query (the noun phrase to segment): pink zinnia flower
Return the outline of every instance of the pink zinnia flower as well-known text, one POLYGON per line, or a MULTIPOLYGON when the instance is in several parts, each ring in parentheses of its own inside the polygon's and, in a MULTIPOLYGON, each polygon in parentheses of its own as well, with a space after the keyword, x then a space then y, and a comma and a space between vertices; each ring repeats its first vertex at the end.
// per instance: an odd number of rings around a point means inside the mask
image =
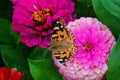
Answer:
POLYGON ((104 25, 95 18, 89 18, 91 17, 85 18, 83 17, 79 19, 69 23, 67 26, 68 31, 69 31, 73 34, 74 40, 74 42, 76 49, 74 53, 68 60, 65 64, 66 65, 63 65, 60 63, 59 62, 55 56, 53 54, 53 58, 55 63, 59 68, 59 72, 66 77, 67 80, 102 80, 103 77, 108 68, 107 65, 107 63, 108 57, 115 43, 115 39, 110 30, 104 25))
POLYGON ((19 0, 15 6, 14 7, 13 17, 12 20, 13 20, 12 25, 12 29, 20 33, 20 38, 21 42, 25 43, 27 46, 31 47, 35 46, 39 46, 40 48, 44 48, 49 45, 51 41, 50 39, 51 35, 53 32, 53 26, 54 22, 60 18, 63 18, 67 24, 71 19, 72 21, 72 13, 74 10, 74 2, 73 4, 72 0, 19 0))
POLYGON ((1 67, 0 70, 0 80, 22 80, 23 74, 23 73, 18 71, 16 68, 12 68, 11 70, 11 68, 1 67))

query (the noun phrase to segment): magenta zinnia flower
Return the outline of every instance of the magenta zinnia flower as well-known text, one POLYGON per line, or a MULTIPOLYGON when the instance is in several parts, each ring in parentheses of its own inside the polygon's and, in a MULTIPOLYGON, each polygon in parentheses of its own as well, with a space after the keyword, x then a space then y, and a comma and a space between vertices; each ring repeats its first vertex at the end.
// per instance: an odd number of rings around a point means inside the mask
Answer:
POLYGON ((72 0, 19 0, 15 6, 14 7, 13 17, 12 28, 13 30, 19 32, 20 34, 20 38, 21 42, 25 43, 27 46, 31 47, 35 46, 39 46, 39 47, 43 48, 49 45, 51 41, 50 40, 50 35, 52 34, 53 30, 53 26, 54 22, 60 18, 63 18, 67 24, 71 19, 72 21, 72 13, 74 10, 74 2, 73 4, 72 0))
POLYGON ((73 34, 74 40, 74 42, 76 49, 74 53, 68 60, 65 64, 65 65, 60 64, 56 57, 53 54, 53 58, 55 63, 59 68, 59 72, 66 77, 67 80, 102 80, 103 76, 107 70, 108 69, 107 64, 108 57, 115 43, 115 39, 110 30, 104 25, 95 18, 89 18, 91 17, 85 18, 83 17, 79 19, 74 21, 75 22, 70 22, 67 26, 68 31, 69 31, 73 34))

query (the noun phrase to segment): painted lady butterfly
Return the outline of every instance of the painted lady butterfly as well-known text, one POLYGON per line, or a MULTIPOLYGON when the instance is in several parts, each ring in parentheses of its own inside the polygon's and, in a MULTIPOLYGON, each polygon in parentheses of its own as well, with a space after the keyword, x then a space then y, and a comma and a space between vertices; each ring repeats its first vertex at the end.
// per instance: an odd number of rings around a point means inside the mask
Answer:
POLYGON ((67 29, 65 27, 65 21, 61 18, 55 23, 54 28, 54 33, 52 35, 51 45, 49 46, 49 50, 51 50, 57 59, 61 64, 64 64, 67 60, 68 62, 68 60, 70 57, 74 52, 75 48, 73 42, 73 37, 71 33, 67 31, 67 29))

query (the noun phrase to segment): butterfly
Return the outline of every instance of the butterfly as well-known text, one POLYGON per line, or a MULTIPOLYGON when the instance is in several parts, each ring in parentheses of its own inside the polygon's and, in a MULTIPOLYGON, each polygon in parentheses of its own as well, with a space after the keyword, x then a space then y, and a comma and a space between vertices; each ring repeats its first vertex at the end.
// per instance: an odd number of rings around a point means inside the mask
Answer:
POLYGON ((54 55, 61 64, 65 64, 65 62, 69 60, 69 59, 72 55, 74 53, 75 47, 73 41, 73 37, 71 33, 65 28, 66 25, 64 19, 60 18, 61 19, 58 19, 54 25, 54 31, 52 35, 51 44, 48 49, 52 51, 54 55))

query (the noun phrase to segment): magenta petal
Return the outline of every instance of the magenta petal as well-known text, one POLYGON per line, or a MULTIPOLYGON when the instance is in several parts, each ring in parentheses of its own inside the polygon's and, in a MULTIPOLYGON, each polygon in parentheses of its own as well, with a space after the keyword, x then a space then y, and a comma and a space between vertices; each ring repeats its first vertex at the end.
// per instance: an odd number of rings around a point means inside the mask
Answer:
POLYGON ((69 6, 71 13, 75 10, 74 9, 75 5, 72 1, 68 4, 70 4, 70 8, 69 6))
POLYGON ((34 6, 35 4, 34 0, 19 0, 19 4, 25 8, 27 10, 31 12, 34 12, 35 8, 34 10, 33 4, 34 6), (27 4, 27 5, 26 6, 26 4, 27 4))
POLYGON ((13 15, 13 19, 14 19, 18 20, 18 24, 23 24, 27 26, 30 25, 28 26, 33 26, 34 24, 35 23, 22 15, 17 13, 15 13, 14 17, 13 15))
POLYGON ((52 26, 52 20, 51 16, 47 16, 47 22, 45 22, 49 25, 47 26, 52 26))
POLYGON ((55 14, 52 18, 53 21, 57 20, 58 18, 62 17, 62 14, 64 14, 64 10, 61 10, 55 14))
POLYGON ((46 29, 50 26, 52 26, 52 21, 50 16, 47 16, 47 20, 45 25, 44 23, 43 27, 46 29))
POLYGON ((47 0, 38 0, 39 6, 41 8, 47 8, 48 4, 47 5, 47 0))
POLYGON ((16 12, 22 14, 20 15, 24 15, 24 17, 28 18, 32 15, 30 13, 25 10, 25 9, 18 5, 16 6, 14 6, 14 8, 16 12))
POLYGON ((41 33, 42 36, 47 36, 47 32, 44 31, 42 32, 41 33))
MULTIPOLYGON (((58 4, 58 9, 64 9, 69 6, 64 6, 68 4, 68 2, 66 2, 66 0, 62 0, 61 2, 59 2, 60 4, 58 4)), ((68 1, 68 0, 67 1, 68 1)))
POLYGON ((51 34, 53 33, 53 30, 47 30, 49 31, 46 33, 51 34))
POLYGON ((42 43, 38 45, 40 48, 45 48, 46 46, 46 45, 42 43))
POLYGON ((25 41, 25 44, 29 47, 33 47, 33 45, 29 42, 32 40, 28 39, 25 41))
POLYGON ((52 38, 48 37, 47 37, 43 39, 41 43, 43 44, 39 44, 39 47, 44 48, 49 45, 50 45, 51 41, 50 39, 52 38))
POLYGON ((31 44, 35 46, 36 46, 36 45, 41 43, 41 39, 38 35, 37 37, 33 37, 31 40, 31 44))
POLYGON ((27 45, 28 47, 32 47, 31 40, 31 38, 30 37, 24 38, 27 36, 23 37, 21 35, 21 41, 27 45))
POLYGON ((58 0, 54 0, 53 2, 53 6, 50 6, 50 8, 54 14, 55 13, 58 11, 58 7, 55 7, 59 5, 59 1, 58 0))

